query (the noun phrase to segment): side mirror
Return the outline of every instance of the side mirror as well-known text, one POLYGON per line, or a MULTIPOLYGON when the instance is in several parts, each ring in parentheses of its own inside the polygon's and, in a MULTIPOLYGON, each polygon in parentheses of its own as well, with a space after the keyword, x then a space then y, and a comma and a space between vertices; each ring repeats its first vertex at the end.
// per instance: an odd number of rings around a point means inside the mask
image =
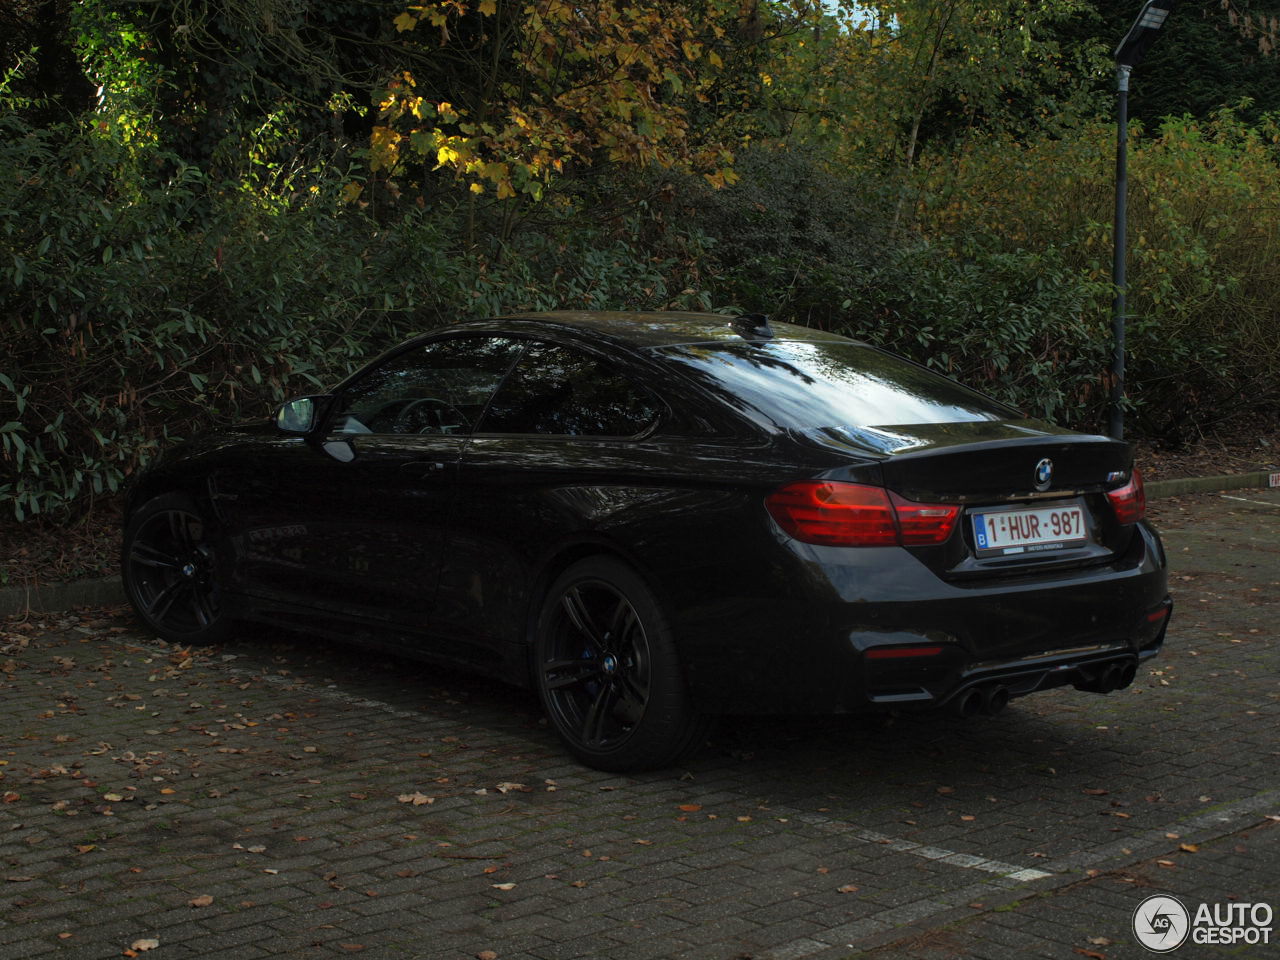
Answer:
POLYGON ((278 409, 275 420, 278 429, 283 432, 298 434, 310 434, 316 427, 322 397, 303 397, 286 402, 278 409))

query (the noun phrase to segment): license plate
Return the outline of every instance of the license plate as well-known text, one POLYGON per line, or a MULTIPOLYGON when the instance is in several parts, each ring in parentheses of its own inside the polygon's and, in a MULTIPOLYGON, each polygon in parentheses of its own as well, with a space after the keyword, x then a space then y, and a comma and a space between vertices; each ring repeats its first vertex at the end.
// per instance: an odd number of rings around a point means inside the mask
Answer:
POLYGON ((1078 545, 1088 540, 1085 512, 1079 504, 1050 507, 977 513, 971 515, 975 545, 979 555, 1011 555, 1059 550, 1078 545))

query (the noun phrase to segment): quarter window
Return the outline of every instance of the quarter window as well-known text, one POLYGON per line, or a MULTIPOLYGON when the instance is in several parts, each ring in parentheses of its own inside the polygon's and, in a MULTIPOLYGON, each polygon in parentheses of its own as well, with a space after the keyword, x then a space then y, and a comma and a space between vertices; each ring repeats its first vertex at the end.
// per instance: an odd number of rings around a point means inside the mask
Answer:
POLYGON ((649 392, 606 363, 569 348, 543 343, 532 343, 511 374, 495 395, 480 427, 480 432, 489 433, 630 437, 640 433, 656 420, 660 409, 658 402, 649 392))

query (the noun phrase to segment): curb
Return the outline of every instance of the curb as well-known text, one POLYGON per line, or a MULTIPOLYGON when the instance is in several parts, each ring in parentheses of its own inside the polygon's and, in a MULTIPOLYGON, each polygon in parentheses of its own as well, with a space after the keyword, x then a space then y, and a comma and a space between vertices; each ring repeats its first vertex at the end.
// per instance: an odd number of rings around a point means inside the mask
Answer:
POLYGON ((1261 488, 1280 486, 1280 474, 1259 471, 1245 474, 1176 479, 1146 482, 1145 487, 1148 498, 1160 498, 1195 493, 1216 492, 1222 490, 1260 487, 1261 488))
POLYGON ((80 606, 101 606, 124 604, 126 600, 120 576, 110 576, 62 583, 22 585, 0 588, 0 618, 31 613, 54 613, 80 606))
MULTIPOLYGON (((37 584, 0 588, 0 618, 31 613, 55 613, 79 606, 119 605, 127 602, 119 575, 67 583, 37 584)), ((1221 490, 1280 486, 1280 474, 1259 471, 1245 474, 1152 481, 1144 484, 1148 498, 1156 499, 1187 494, 1216 492, 1221 490)))

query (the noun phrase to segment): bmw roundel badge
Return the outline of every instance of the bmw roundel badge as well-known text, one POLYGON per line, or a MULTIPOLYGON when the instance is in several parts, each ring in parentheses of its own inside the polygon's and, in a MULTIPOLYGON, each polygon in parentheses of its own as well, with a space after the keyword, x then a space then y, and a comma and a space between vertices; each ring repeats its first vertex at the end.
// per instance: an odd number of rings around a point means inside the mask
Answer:
POLYGON ((1053 467, 1052 461, 1048 458, 1043 458, 1036 465, 1034 474, 1035 488, 1038 491, 1047 491, 1052 481, 1053 467))

